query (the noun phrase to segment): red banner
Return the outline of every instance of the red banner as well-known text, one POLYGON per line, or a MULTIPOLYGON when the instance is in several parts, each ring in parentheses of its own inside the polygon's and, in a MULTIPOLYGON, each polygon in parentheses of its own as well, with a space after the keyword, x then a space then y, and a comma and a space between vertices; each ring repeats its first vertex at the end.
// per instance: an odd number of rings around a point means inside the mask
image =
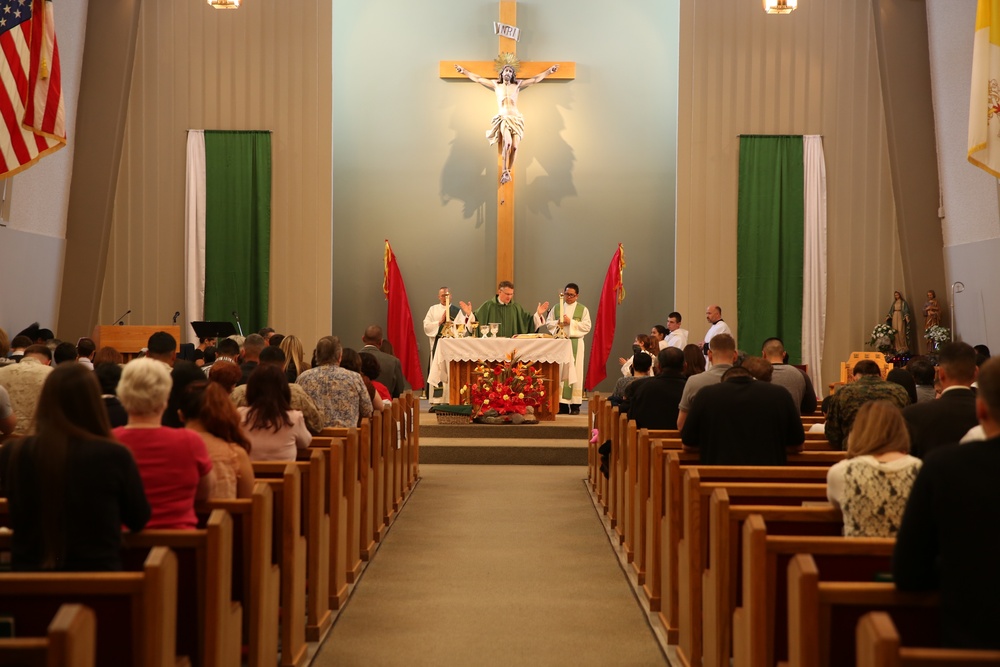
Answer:
POLYGON ((607 377, 606 366, 613 342, 615 332, 617 307, 624 299, 623 272, 625 265, 623 247, 619 243, 606 275, 596 315, 592 348, 585 380, 585 388, 591 390, 607 377))
POLYGON ((393 252, 387 239, 385 242, 383 290, 388 302, 386 339, 392 343, 395 352, 400 361, 403 373, 413 390, 423 389, 424 381, 412 317, 404 283, 393 252))

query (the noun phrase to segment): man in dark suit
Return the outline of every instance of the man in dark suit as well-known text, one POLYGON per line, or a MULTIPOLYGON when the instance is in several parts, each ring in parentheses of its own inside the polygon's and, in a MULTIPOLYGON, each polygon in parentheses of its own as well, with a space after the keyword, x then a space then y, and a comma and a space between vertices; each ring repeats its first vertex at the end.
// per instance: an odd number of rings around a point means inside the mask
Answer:
POLYGON ((912 488, 897 537, 893 561, 894 582, 900 591, 940 591, 941 638, 944 647, 1000 649, 1000 635, 997 630, 996 603, 1000 596, 1000 487, 997 483, 997 472, 1000 468, 1000 359, 987 361, 980 369, 976 405, 977 415, 988 439, 952 447, 939 448, 926 458, 912 488))
MULTIPOLYGON (((638 428, 657 429, 676 429, 679 410, 679 404, 687 378, 683 374, 684 356, 680 348, 668 347, 659 352, 658 359, 660 374, 656 376, 629 384, 625 391, 628 418, 636 421, 638 428)), ((637 354, 636 359, 643 355, 637 354)))
POLYGON ((359 352, 369 352, 379 361, 380 371, 377 381, 385 385, 393 398, 397 398, 408 388, 401 369, 401 363, 395 356, 384 353, 380 350, 384 333, 379 325, 371 325, 366 329, 362 338, 364 345, 359 352))
POLYGON ((976 352, 969 344, 953 342, 942 345, 937 372, 943 390, 939 399, 908 405, 902 412, 910 434, 912 455, 923 459, 931 451, 943 445, 957 443, 969 429, 977 425, 975 391, 970 387, 977 377, 976 352))

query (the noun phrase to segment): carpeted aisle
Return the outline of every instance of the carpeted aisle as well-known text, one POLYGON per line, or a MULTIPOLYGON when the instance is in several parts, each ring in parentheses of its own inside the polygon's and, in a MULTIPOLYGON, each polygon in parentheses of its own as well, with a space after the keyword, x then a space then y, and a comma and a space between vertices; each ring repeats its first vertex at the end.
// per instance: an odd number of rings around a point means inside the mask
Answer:
POLYGON ((421 481, 313 662, 314 667, 361 665, 595 665, 663 665, 667 663, 618 564, 582 481, 587 469, 573 466, 507 466, 421 465, 421 481))

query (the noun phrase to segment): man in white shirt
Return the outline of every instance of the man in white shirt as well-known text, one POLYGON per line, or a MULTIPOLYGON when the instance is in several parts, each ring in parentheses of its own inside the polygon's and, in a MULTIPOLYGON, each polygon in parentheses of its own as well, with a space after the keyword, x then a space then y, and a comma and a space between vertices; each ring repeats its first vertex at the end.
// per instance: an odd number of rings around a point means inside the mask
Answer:
MULTIPOLYGON (((460 302, 461 308, 450 302, 450 292, 448 286, 444 286, 439 289, 438 294, 439 303, 433 304, 427 312, 423 321, 423 330, 429 341, 430 357, 429 364, 433 359, 437 342, 446 319, 458 324, 465 324, 468 319, 466 313, 471 313, 471 304, 460 302)), ((430 387, 428 393, 428 397, 431 403, 444 403, 448 394, 448 385, 446 381, 439 387, 430 387)))
POLYGON ((709 305, 706 310, 706 319, 710 325, 702 343, 702 351, 708 360, 709 345, 712 338, 719 334, 724 333, 734 335, 728 325, 723 321, 721 307, 717 305, 709 305))
POLYGON ((675 311, 668 314, 667 327, 669 333, 664 339, 659 342, 659 349, 661 350, 671 346, 682 350, 688 345, 689 331, 681 327, 682 318, 681 314, 675 311))

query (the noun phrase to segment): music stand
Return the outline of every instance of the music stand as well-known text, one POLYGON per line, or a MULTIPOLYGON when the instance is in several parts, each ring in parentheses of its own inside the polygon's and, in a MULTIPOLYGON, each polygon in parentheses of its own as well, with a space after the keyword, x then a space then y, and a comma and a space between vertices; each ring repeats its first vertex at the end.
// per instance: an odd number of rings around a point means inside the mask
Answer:
POLYGON ((231 322, 225 321, 193 321, 190 324, 199 339, 209 338, 222 339, 237 334, 237 330, 231 322))

